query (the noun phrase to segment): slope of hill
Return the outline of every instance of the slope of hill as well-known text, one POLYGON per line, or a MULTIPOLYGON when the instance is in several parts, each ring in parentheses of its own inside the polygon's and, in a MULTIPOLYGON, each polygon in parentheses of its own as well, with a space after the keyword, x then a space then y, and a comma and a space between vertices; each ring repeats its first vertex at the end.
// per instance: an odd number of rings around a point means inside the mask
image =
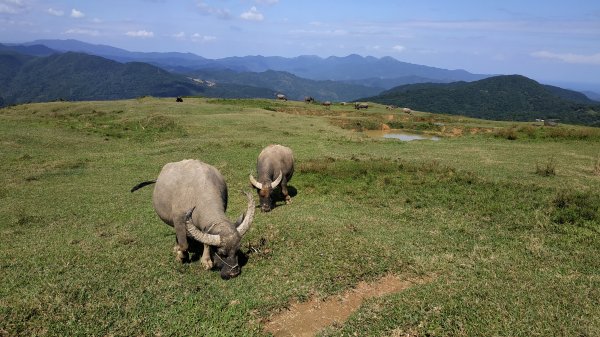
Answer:
POLYGON ((297 100, 301 100, 306 96, 311 96, 320 101, 328 100, 335 101, 349 101, 357 98, 380 93, 384 89, 333 81, 318 81, 301 78, 290 73, 270 70, 258 73, 254 72, 237 72, 230 70, 203 70, 193 72, 192 76, 223 84, 232 84, 258 87, 269 88, 276 92, 285 93, 290 99, 297 100))
POLYGON ((566 123, 581 124, 600 126, 600 106, 595 104, 584 95, 576 92, 550 86, 542 85, 535 81, 520 75, 506 75, 493 77, 473 82, 457 82, 446 84, 425 83, 400 86, 384 92, 380 95, 362 99, 385 104, 392 104, 411 107, 413 109, 438 113, 457 114, 473 117, 496 120, 508 120, 525 121, 537 118, 549 119, 554 118, 566 123))
POLYGON ((8 45, 0 44, 0 51, 13 51, 22 54, 33 56, 48 56, 58 52, 44 45, 39 44, 29 45, 8 45))
POLYGON ((23 62, 22 58, 12 62, 9 55, 1 65, 0 73, 7 72, 13 64, 10 80, 3 87, 5 104, 28 102, 50 101, 58 99, 77 100, 99 100, 129 98, 146 95, 159 96, 170 96, 198 94, 207 90, 205 86, 180 75, 175 75, 154 66, 142 63, 129 63, 125 64, 91 55, 70 52, 62 54, 56 54, 46 57, 32 58, 23 62))

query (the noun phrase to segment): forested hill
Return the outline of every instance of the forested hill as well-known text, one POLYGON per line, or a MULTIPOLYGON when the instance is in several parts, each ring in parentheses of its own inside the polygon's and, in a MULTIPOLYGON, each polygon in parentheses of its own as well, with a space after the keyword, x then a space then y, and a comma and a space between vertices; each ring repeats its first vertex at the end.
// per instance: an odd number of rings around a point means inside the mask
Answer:
POLYGON ((80 53, 71 52, 43 57, 33 57, 11 52, 0 52, 0 73, 3 79, 0 84, 1 95, 5 104, 11 104, 29 102, 51 101, 59 99, 74 100, 103 100, 129 98, 147 95, 158 96, 173 96, 198 94, 206 91, 206 85, 196 82, 181 75, 172 74, 160 68, 143 63, 134 62, 125 64, 99 57, 80 53))
POLYGON ((492 77, 472 82, 457 82, 445 84, 435 83, 424 83, 399 86, 384 92, 377 96, 361 99, 384 104, 390 104, 407 107, 417 110, 438 113, 454 114, 494 120, 505 120, 526 121, 538 118, 547 119, 557 119, 565 123, 600 126, 600 105, 578 92, 541 84, 524 76, 516 75, 505 75, 492 77))

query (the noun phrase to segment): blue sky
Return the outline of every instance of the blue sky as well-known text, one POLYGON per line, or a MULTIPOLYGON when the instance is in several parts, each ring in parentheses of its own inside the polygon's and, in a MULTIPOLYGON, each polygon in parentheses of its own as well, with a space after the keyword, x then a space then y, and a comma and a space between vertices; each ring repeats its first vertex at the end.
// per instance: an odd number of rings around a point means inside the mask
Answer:
POLYGON ((295 57, 300 55, 339 56, 354 54, 379 57, 390 56, 402 61, 450 69, 464 69, 475 73, 498 74, 520 74, 548 83, 580 83, 600 90, 600 0, 524 0, 480 1, 448 0, 391 1, 375 0, 364 1, 312 0, 104 0, 100 1, 66 0, 0 0, 0 42, 24 42, 40 39, 75 39, 94 44, 105 44, 133 51, 169 51, 190 52, 209 58, 254 55, 295 57))

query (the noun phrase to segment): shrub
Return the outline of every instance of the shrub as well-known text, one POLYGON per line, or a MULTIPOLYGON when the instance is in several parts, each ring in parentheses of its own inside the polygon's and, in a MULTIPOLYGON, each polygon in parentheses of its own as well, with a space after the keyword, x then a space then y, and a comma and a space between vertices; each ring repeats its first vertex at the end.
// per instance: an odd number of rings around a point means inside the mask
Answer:
POLYGON ((512 128, 503 128, 496 131, 495 134, 496 137, 504 138, 510 140, 516 140, 518 137, 515 127, 510 127, 512 128))
POLYGON ((558 192, 558 193, 552 202, 554 208, 552 217, 554 222, 558 224, 569 224, 579 226, 584 226, 587 224, 591 224, 598 227, 600 223, 600 195, 594 194, 590 192, 568 192, 563 190, 558 192))
POLYGON ((550 157, 545 165, 541 165, 538 163, 536 163, 536 168, 535 173, 542 176, 555 176, 556 174, 555 162, 553 157, 550 157))

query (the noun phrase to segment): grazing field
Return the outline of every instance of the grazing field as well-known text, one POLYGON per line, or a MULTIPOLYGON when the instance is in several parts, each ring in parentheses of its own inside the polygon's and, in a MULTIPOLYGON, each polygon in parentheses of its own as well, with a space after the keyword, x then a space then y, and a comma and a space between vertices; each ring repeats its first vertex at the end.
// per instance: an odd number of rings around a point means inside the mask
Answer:
POLYGON ((544 127, 526 123, 495 122, 417 112, 409 115, 377 105, 356 112, 352 106, 325 107, 297 102, 184 98, 184 103, 147 97, 132 100, 92 102, 59 102, 13 106, 0 111, 0 336, 86 335, 137 336, 262 336, 271 319, 295 303, 329 298, 390 275, 405 280, 423 280, 399 292, 367 300, 344 322, 338 322, 319 332, 323 336, 600 336, 600 129, 566 126, 544 127), (230 218, 238 218, 246 202, 241 190, 251 191, 248 179, 262 147, 276 142, 294 149, 297 169, 290 185, 295 193, 289 206, 281 202, 271 213, 256 212, 254 223, 242 242, 245 264, 239 277, 224 282, 217 271, 204 271, 199 261, 179 265, 173 256, 174 232, 155 215, 151 202, 152 186, 130 194, 129 189, 141 181, 154 179, 165 163, 194 157, 217 167, 228 181, 230 218), (405 142, 370 138, 358 130, 391 127, 439 135, 442 140, 405 142))

